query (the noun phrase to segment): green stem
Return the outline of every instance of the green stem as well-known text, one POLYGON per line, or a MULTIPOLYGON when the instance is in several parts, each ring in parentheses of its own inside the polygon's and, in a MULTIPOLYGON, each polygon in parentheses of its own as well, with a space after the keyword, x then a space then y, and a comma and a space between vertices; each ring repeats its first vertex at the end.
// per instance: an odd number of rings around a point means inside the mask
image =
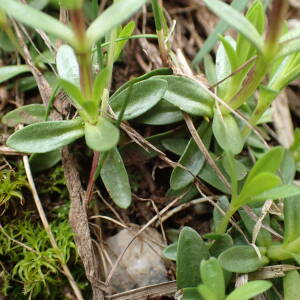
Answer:
POLYGON ((76 10, 70 10, 70 17, 73 29, 75 33, 77 40, 77 45, 75 49, 80 70, 80 83, 83 94, 88 101, 92 98, 93 78, 92 73, 91 54, 91 50, 88 46, 88 43, 86 38, 85 25, 85 20, 84 15, 82 9, 76 10))
POLYGON ((216 234, 223 234, 225 233, 229 223, 230 219, 232 216, 236 211, 236 209, 230 206, 226 213, 225 214, 221 222, 217 225, 216 230, 215 229, 216 234))

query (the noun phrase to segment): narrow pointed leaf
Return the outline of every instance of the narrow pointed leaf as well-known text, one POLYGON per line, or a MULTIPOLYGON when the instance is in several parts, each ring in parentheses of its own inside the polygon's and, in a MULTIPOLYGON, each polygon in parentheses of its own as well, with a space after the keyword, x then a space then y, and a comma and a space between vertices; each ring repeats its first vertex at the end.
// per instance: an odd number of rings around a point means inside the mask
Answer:
POLYGON ((284 149, 281 147, 274 147, 263 155, 260 158, 255 164, 249 173, 246 180, 245 184, 251 180, 260 173, 262 172, 266 172, 275 173, 279 168, 281 164, 281 162, 283 158, 284 153, 284 149))
POLYGON ((59 80, 61 86, 70 97, 73 102, 78 109, 82 109, 84 105, 85 100, 80 90, 80 88, 68 80, 62 79, 59 80))
MULTIPOLYGON (((193 61, 193 66, 198 65, 207 54, 213 49, 215 45, 218 40, 220 34, 222 34, 227 30, 229 26, 228 25, 225 21, 221 20, 217 25, 214 31, 209 35, 200 51, 198 52, 193 61)), ((231 6, 235 9, 239 11, 241 11, 245 9, 249 1, 250 0, 234 0, 231 2, 231 6)))
POLYGON ((282 185, 271 189, 264 192, 253 197, 252 200, 253 201, 257 201, 274 200, 282 198, 286 198, 296 196, 300 194, 300 188, 297 186, 293 184, 285 184, 287 185, 282 185))
POLYGON ((94 102, 96 107, 98 107, 99 103, 101 102, 101 98, 104 90, 107 85, 107 81, 110 73, 108 68, 103 68, 98 74, 95 79, 93 87, 93 102, 94 102))
POLYGON ((8 126, 14 127, 19 124, 31 124, 44 121, 45 120, 46 110, 44 105, 40 104, 30 104, 18 108, 11 111, 4 115, 1 121, 8 126))
POLYGON ((98 124, 93 125, 88 122, 85 122, 85 139, 88 146, 92 149, 96 151, 105 151, 109 150, 114 147, 117 143, 119 139, 119 132, 118 128, 109 121, 104 118, 100 117, 97 123, 98 124))
POLYGON ((295 240, 299 237, 300 237, 300 201, 299 197, 290 197, 284 200, 284 229, 285 227, 284 234, 284 243, 287 244, 295 240))
POLYGON ((75 38, 73 33, 71 29, 67 26, 47 14, 35 9, 28 5, 25 5, 17 1, 13 0, 2 0, 0 3, 0 9, 13 18, 22 23, 35 29, 40 29, 46 32, 71 44, 74 44, 75 38))
POLYGON ((246 17, 245 17, 236 10, 227 4, 219 0, 204 0, 207 6, 217 15, 243 35, 257 48, 259 52, 262 52, 263 46, 263 42, 262 38, 253 24, 248 21, 246 17))
POLYGON ((12 66, 6 66, 0 67, 0 83, 1 83, 14 77, 18 75, 26 72, 30 72, 30 68, 26 65, 14 65, 16 66, 10 65, 12 66))
POLYGON ((98 40, 106 35, 111 29, 125 21, 146 3, 146 0, 121 0, 123 1, 118 1, 113 4, 100 15, 90 26, 87 31, 87 39, 91 45, 98 41, 98 40))
POLYGON ((244 205, 250 202, 251 201, 258 201, 260 195, 265 192, 279 186, 281 182, 280 178, 272 173, 262 172, 255 177, 244 185, 242 190, 239 195, 234 204, 237 207, 244 205))
POLYGON ((76 120, 58 121, 51 121, 43 122, 32 124, 18 131, 11 135, 7 141, 8 146, 12 148, 22 152, 33 153, 42 153, 49 152, 56 149, 60 148, 71 143, 84 135, 83 124, 82 119, 74 119, 76 120))
MULTIPOLYGON (((158 103, 165 93, 167 88, 167 83, 165 80, 154 78, 146 80, 136 83, 133 85, 129 101, 124 111, 123 120, 129 120, 137 117, 143 114, 149 110, 158 103)), ((113 110, 117 117, 118 117, 127 98, 127 93, 128 89, 126 89, 116 95, 113 95, 110 100, 110 104, 113 110)))
MULTIPOLYGON (((243 285, 238 287, 226 297, 226 300, 246 300, 251 299, 256 296, 264 292, 270 288, 271 288, 272 284, 273 283, 263 280, 256 280, 258 281, 247 282, 247 283, 243 285)), ((287 300, 286 297, 285 300, 287 300)))
POLYGON ((131 203, 131 190, 127 173, 121 156, 115 146, 108 154, 101 169, 100 175, 103 182, 106 188, 114 203, 121 208, 127 209, 131 203))
MULTIPOLYGON (((132 34, 135 28, 135 22, 133 21, 131 21, 123 28, 118 36, 119 40, 121 38, 129 38, 132 34)), ((124 40, 117 42, 115 48, 114 59, 117 60, 121 53, 127 42, 127 40, 124 40)))
POLYGON ((75 86, 80 87, 79 65, 77 61, 76 56, 73 49, 69 46, 67 45, 64 45, 60 46, 57 52, 56 59, 56 65, 59 77, 65 80, 74 84, 75 86))
POLYGON ((189 287, 193 287, 197 286, 200 282, 200 277, 199 268, 200 262, 204 259, 208 259, 210 255, 208 250, 204 242, 201 237, 196 231, 189 227, 184 227, 180 233, 178 243, 177 254, 176 275, 177 281, 176 279, 177 288, 179 289, 189 287))
POLYGON ((171 75, 169 76, 158 76, 155 78, 160 78, 166 80, 168 84, 167 90, 163 98, 174 105, 178 107, 183 111, 189 113, 193 115, 202 116, 212 116, 212 108, 214 101, 208 92, 205 90, 195 81, 186 77, 180 76, 175 76, 171 75))

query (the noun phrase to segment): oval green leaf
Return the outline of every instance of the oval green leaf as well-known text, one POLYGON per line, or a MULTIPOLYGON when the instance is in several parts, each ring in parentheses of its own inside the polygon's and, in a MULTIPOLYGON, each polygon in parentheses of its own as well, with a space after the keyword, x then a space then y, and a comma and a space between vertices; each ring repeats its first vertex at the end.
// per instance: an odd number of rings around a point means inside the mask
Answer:
MULTIPOLYGON (((155 105, 159 102, 159 101, 164 95, 167 88, 167 82, 164 80, 151 78, 151 79, 146 80, 136 83, 133 85, 129 101, 124 111, 123 120, 129 120, 137 117, 143 114, 149 110, 155 105)), ((126 89, 116 95, 113 95, 110 100, 110 104, 117 117, 118 117, 126 100, 127 96, 127 89, 126 89)))
POLYGON ((221 148, 235 155, 241 152, 244 144, 241 135, 240 131, 236 122, 233 116, 229 114, 224 116, 222 116, 220 112, 216 111, 214 115, 212 129, 213 127, 213 132, 216 139, 221 148))
POLYGON ((175 123, 180 121, 183 119, 182 112, 175 106, 167 101, 163 99, 161 99, 156 105, 144 114, 137 119, 134 121, 136 121, 140 123, 151 125, 166 125, 175 123))
POLYGON ((49 152, 56 149, 60 148, 71 143, 84 135, 83 124, 82 119, 78 118, 79 119, 60 121, 49 121, 32 124, 18 131, 11 135, 7 141, 7 145, 12 148, 22 152, 33 153, 42 153, 49 152))
POLYGON ((175 76, 171 75, 169 76, 156 76, 156 77, 167 81, 168 87, 166 92, 163 98, 174 105, 178 107, 182 110, 193 115, 202 116, 212 116, 212 108, 214 101, 208 92, 205 90, 195 81, 186 77, 180 76, 175 76))
POLYGON ((126 170, 121 156, 118 151, 116 147, 110 150, 107 156, 101 169, 100 175, 103 182, 106 188, 114 203, 121 208, 126 209, 130 206, 132 198, 131 197, 131 190, 128 175, 126 170))
POLYGON ((300 276, 298 272, 299 271, 294 270, 289 272, 288 272, 286 276, 284 277, 283 281, 284 295, 284 299, 287 300, 294 300, 298 298, 300 294, 300 276))
POLYGON ((44 105, 40 104, 30 104, 18 108, 11 111, 4 115, 2 119, 2 123, 6 124, 7 126, 14 127, 19 124, 31 124, 44 121, 45 120, 46 110, 44 105))
POLYGON ((38 173, 46 170, 49 169, 57 164, 61 159, 61 155, 60 150, 53 150, 53 151, 45 153, 38 153, 32 154, 29 161, 30 163, 30 167, 33 174, 37 174, 38 173))
POLYGON ((109 150, 114 147, 117 143, 119 139, 119 132, 118 128, 109 121, 104 118, 100 117, 96 125, 90 124, 89 122, 85 122, 85 130, 84 128, 85 135, 85 139, 88 146, 92 149, 96 151, 105 151, 109 150))
POLYGON ((56 55, 56 65, 59 77, 62 79, 66 80, 69 82, 73 83, 75 86, 80 87, 79 65, 77 61, 76 56, 73 49, 69 46, 67 45, 63 45, 59 47, 59 48, 56 55))
POLYGON ((176 261, 177 255, 177 242, 176 242, 174 243, 173 243, 167 246, 163 251, 163 253, 164 257, 165 257, 170 260, 176 261))
POLYGON ((263 266, 268 262, 267 258, 263 257, 260 260, 253 247, 245 245, 241 246, 235 246, 228 249, 222 253, 219 257, 219 261, 222 267, 226 270, 231 272, 242 273, 247 273, 252 272, 258 269, 263 266))
POLYGON ((200 277, 199 268, 200 262, 204 259, 208 259, 210 255, 208 250, 204 242, 199 234, 193 229, 189 227, 184 227, 180 233, 178 242, 177 253, 176 275, 177 281, 176 279, 177 288, 179 289, 189 287, 193 287, 197 286, 200 282, 200 277))

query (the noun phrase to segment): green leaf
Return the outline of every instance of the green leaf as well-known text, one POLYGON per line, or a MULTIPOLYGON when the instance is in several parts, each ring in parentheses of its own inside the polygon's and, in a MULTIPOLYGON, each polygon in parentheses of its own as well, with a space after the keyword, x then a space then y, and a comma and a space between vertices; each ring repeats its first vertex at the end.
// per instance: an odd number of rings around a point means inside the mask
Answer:
POLYGON ((78 110, 79 109, 83 110, 85 99, 81 92, 80 88, 73 83, 69 81, 64 79, 60 79, 59 82, 61 86, 64 90, 69 96, 74 103, 78 110))
POLYGON ((205 90, 195 81, 186 77, 180 76, 175 76, 171 75, 169 76, 159 76, 155 77, 166 80, 168 84, 167 90, 163 98, 174 105, 178 107, 182 110, 193 115, 202 116, 212 116, 212 108, 214 101, 208 92, 205 90))
POLYGON ((141 123, 151 125, 166 125, 175 123, 181 121, 183 118, 182 113, 177 106, 175 106, 167 101, 163 99, 161 99, 156 105, 137 119, 135 119, 135 121, 141 123))
MULTIPOLYGON (((138 117, 146 112, 159 102, 159 101, 164 95, 167 88, 167 82, 164 80, 153 78, 133 84, 130 100, 125 109, 123 117, 123 120, 129 120, 138 117)), ((127 89, 126 89, 116 95, 113 95, 110 100, 110 104, 117 117, 121 111, 125 101, 127 97, 127 89)))
POLYGON ((213 124, 212 126, 214 135, 217 141, 221 148, 233 154, 237 154, 241 152, 244 144, 241 135, 240 131, 236 122, 233 116, 229 114, 224 116, 222 116, 220 112, 216 111, 214 115, 213 124))
POLYGON ((188 140, 184 138, 167 138, 162 140, 162 145, 169 151, 173 153, 181 156, 184 152, 188 143, 188 140))
MULTIPOLYGON (((205 162, 205 158, 203 153, 200 150, 193 138, 191 138, 184 152, 180 158, 178 162, 189 170, 192 174, 180 167, 175 167, 171 175, 170 180, 170 185, 173 190, 178 190, 184 188, 194 180, 194 176, 197 176, 203 166, 205 162)), ((210 143, 212 134, 211 128, 208 122, 203 121, 197 131, 200 137, 201 137, 206 148, 209 148, 210 143)))
POLYGON ((74 51, 70 46, 66 45, 63 45, 59 47, 59 48, 56 55, 56 65, 59 77, 73 84, 78 87, 80 87, 80 83, 79 66, 74 51))
MULTIPOLYGON (((202 60, 213 48, 218 40, 220 34, 223 34, 228 28, 228 27, 227 23, 222 20, 217 24, 217 25, 215 29, 208 37, 205 42, 203 46, 197 54, 192 62, 193 66, 198 65, 202 60)), ((247 0, 234 0, 231 2, 231 6, 236 9, 236 10, 241 11, 245 9, 249 1, 247 0)))
MULTIPOLYGON (((247 300, 252 298, 264 292, 270 288, 271 288, 272 284, 273 283, 263 280, 258 280, 254 281, 248 282, 247 283, 237 288, 226 297, 226 300, 247 300)), ((286 297, 285 300, 287 300, 286 297)))
POLYGON ((18 131, 11 135, 7 141, 8 146, 12 148, 22 152, 33 153, 42 153, 49 152, 56 149, 60 148, 71 143, 84 135, 83 124, 82 119, 78 118, 79 119, 60 121, 49 121, 32 124, 18 131))
POLYGON ((30 124, 44 121, 45 120, 46 110, 44 105, 40 104, 30 104, 18 108, 11 111, 4 115, 2 119, 2 123, 8 125, 6 126, 14 127, 19 124, 30 124))
POLYGON ((281 147, 273 147, 272 149, 267 152, 262 156, 260 158, 255 164, 249 173, 246 180, 245 184, 247 183, 260 173, 262 172, 266 172, 275 173, 279 168, 281 164, 282 158, 283 160, 284 149, 281 147))
POLYGON ((151 71, 141 76, 135 78, 128 81, 117 90, 114 94, 114 96, 115 96, 127 88, 131 85, 137 83, 155 76, 164 75, 172 75, 173 73, 172 69, 168 68, 160 68, 151 71))
POLYGON ((300 43, 299 36, 297 39, 293 39, 280 44, 280 49, 276 56, 275 60, 282 57, 286 57, 294 53, 299 51, 300 49, 300 43))
POLYGON ((189 287, 193 287, 197 286, 200 282, 199 266, 201 261, 204 259, 208 259, 210 255, 206 246, 199 234, 196 231, 189 227, 184 227, 180 233, 178 243, 177 254, 176 275, 177 281, 176 279, 177 288, 179 289, 189 287))
POLYGON ((194 287, 190 287, 192 288, 185 288, 181 290, 183 294, 183 296, 178 299, 185 300, 203 300, 199 293, 198 288, 194 287))
POLYGON ((216 54, 216 72, 217 82, 220 82, 217 87, 217 93, 220 98, 224 98, 229 87, 230 81, 231 81, 231 77, 225 80, 223 79, 230 75, 232 71, 231 68, 230 61, 225 50, 223 43, 220 43, 216 54))
POLYGON ((177 242, 173 243, 169 245, 164 249, 163 248, 163 253, 164 257, 165 257, 170 260, 176 261, 177 255, 177 242))
POLYGON ((215 240, 213 244, 209 249, 211 255, 215 257, 217 257, 224 251, 233 246, 233 241, 230 235, 226 233, 226 234, 221 235, 215 240))
MULTIPOLYGON (((217 189, 227 194, 230 193, 229 190, 223 182, 216 173, 214 169, 206 162, 203 167, 200 171, 198 175, 198 177, 212 186, 217 189)), ((217 165, 221 170, 222 172, 222 165, 220 161, 219 160, 215 160, 215 162, 217 165)), ((225 174, 225 169, 224 172, 223 174, 225 174)))
POLYGON ((200 286, 199 284, 198 290, 202 297, 206 300, 219 300, 216 294, 216 290, 211 290, 211 288, 206 285, 202 284, 200 286))
POLYGON ((300 194, 300 188, 297 186, 293 184, 288 184, 279 186, 273 188, 255 196, 252 199, 252 201, 257 201, 274 200, 282 198, 286 198, 295 196, 300 194))
MULTIPOLYGON (((259 34, 263 34, 265 25, 265 13, 263 5, 261 1, 259 0, 255 0, 249 9, 246 15, 246 17, 249 21, 257 30, 259 34)), ((255 49, 248 40, 248 39, 243 36, 244 35, 239 34, 237 40, 237 46, 236 50, 238 55, 237 55, 240 66, 253 56, 255 55, 255 49)))
POLYGON ((222 253, 219 257, 219 261, 222 267, 223 268, 231 272, 242 273, 247 273, 252 272, 258 269, 268 263, 268 259, 265 257, 259 258, 253 247, 245 245, 235 246, 228 249, 222 253))
POLYGON ((300 237, 300 217, 299 219, 300 211, 300 204, 299 197, 290 197, 284 200, 284 244, 286 245, 300 237))
MULTIPOLYGON (((118 36, 118 39, 122 38, 126 38, 131 36, 135 28, 135 22, 133 21, 131 21, 122 29, 118 36)), ((115 46, 114 59, 115 60, 117 60, 121 53, 127 42, 127 40, 121 40, 123 41, 116 42, 115 46)), ((123 1, 125 0, 121 0, 123 1)))
POLYGON ((281 183, 281 179, 277 176, 271 173, 263 172, 262 172, 252 179, 251 181, 244 185, 238 197, 234 202, 234 206, 237 208, 250 202, 259 201, 259 195, 265 200, 262 193, 267 192, 272 189, 279 186, 281 183))
MULTIPOLYGON (((261 228, 257 236, 257 240, 256 241, 259 246, 266 247, 270 246, 272 243, 272 237, 270 233, 270 232, 263 228, 261 228)), ((250 235, 252 235, 254 227, 256 223, 256 221, 246 213, 244 209, 240 209, 239 212, 240 215, 243 223, 250 235)), ((252 207, 253 212, 259 217, 261 214, 261 208, 254 208, 252 207)), ((270 225, 270 218, 268 214, 264 219, 264 220, 263 224, 270 225)))
POLYGON ((299 271, 294 270, 289 272, 288 272, 286 276, 284 277, 283 281, 284 295, 284 299, 287 300, 294 300, 298 298, 300 294, 300 276, 298 272, 299 271))
POLYGON ((69 96, 82 117, 86 120, 89 120, 94 121, 96 118, 98 114, 98 108, 96 105, 96 103, 91 100, 86 100, 82 93, 81 92, 80 88, 68 81, 60 78, 59 82, 61 86, 69 96))
POLYGON ((103 182, 106 188, 114 203, 121 208, 126 209, 130 206, 131 202, 131 190, 128 175, 126 170, 121 156, 115 146, 108 154, 101 169, 100 175, 103 182))
POLYGON ((205 74, 208 81, 211 86, 217 83, 216 70, 216 68, 212 58, 209 54, 204 57, 204 62, 205 74))
MULTIPOLYGON (((235 41, 229 36, 225 36, 225 38, 222 36, 219 37, 219 38, 222 43, 228 59, 230 63, 230 67, 232 68, 228 69, 232 72, 236 70, 239 66, 238 56, 237 56, 235 48, 236 48, 235 41)), ((228 73, 227 76, 229 75, 228 73)))
POLYGON ((108 77, 109 79, 110 72, 108 68, 104 68, 98 73, 94 81, 93 88, 93 102, 94 102, 96 107, 98 107, 100 102, 101 102, 101 98, 104 90, 107 85, 108 77))
POLYGON ((216 294, 216 299, 221 300, 225 299, 225 285, 224 280, 223 271, 218 261, 215 257, 212 257, 207 260, 202 260, 200 265, 200 269, 201 277, 203 284, 216 294))
POLYGON ((245 17, 236 10, 223 2, 219 0, 203 0, 206 4, 212 11, 226 22, 244 36, 257 48, 259 52, 262 52, 263 46, 263 42, 262 38, 255 27, 254 27, 252 23, 248 21, 246 17, 245 17))
POLYGON ((120 24, 131 16, 146 3, 146 0, 121 0, 123 1, 118 1, 113 4, 107 9, 98 17, 96 19, 90 26, 87 31, 87 39, 91 46, 107 34, 111 29, 120 24))
POLYGON ((22 23, 35 29, 40 29, 50 34, 67 42, 72 45, 75 41, 75 37, 73 31, 67 26, 60 22, 54 18, 42 12, 35 9, 28 5, 21 4, 20 2, 13 0, 7 0, 5 1, 0 1, 0 9, 7 14, 21 23, 22 23))
POLYGON ((60 150, 53 150, 53 151, 45 153, 36 153, 31 155, 30 160, 30 167, 33 174, 37 174, 38 173, 46 170, 49 169, 57 164, 61 159, 61 155, 60 150))
POLYGON ((89 122, 85 122, 85 139, 88 146, 92 149, 96 151, 107 151, 114 147, 118 143, 119 137, 119 132, 118 128, 114 126, 111 122, 105 119, 106 118, 99 117, 98 121, 96 125, 90 124, 89 122))
POLYGON ((3 82, 12 78, 16 76, 26 72, 30 72, 30 68, 26 65, 18 65, 12 66, 6 66, 0 67, 0 83, 4 83, 3 82))

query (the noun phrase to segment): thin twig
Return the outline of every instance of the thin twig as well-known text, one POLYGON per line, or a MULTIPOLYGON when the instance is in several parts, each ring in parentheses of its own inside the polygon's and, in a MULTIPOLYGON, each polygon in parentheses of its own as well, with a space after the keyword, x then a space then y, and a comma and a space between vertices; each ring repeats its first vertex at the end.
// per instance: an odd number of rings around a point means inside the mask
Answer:
POLYGON ((191 134, 199 149, 203 154, 208 163, 214 170, 218 176, 230 191, 231 190, 231 186, 230 184, 217 165, 209 153, 201 139, 189 115, 185 113, 183 113, 184 119, 191 134))

